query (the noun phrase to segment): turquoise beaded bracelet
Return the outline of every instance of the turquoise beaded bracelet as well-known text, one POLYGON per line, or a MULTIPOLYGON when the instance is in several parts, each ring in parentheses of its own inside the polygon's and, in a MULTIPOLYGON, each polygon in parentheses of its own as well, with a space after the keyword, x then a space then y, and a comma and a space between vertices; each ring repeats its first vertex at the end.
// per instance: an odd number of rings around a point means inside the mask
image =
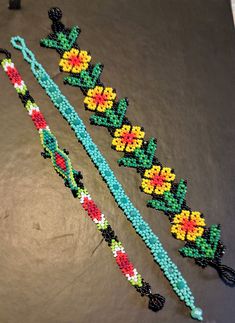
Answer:
POLYGON ((50 98, 54 105, 59 111, 75 133, 75 135, 84 148, 94 164, 99 171, 103 179, 107 184, 118 205, 126 216, 151 252, 155 261, 159 266, 170 283, 173 289, 178 296, 191 310, 191 316, 196 319, 202 320, 202 310, 194 305, 194 298, 190 289, 186 281, 163 247, 157 236, 153 232, 147 222, 142 217, 139 211, 134 206, 126 194, 122 186, 117 179, 108 164, 104 157, 95 144, 87 131, 85 126, 82 120, 64 95, 60 91, 58 87, 35 57, 33 53, 27 47, 23 38, 16 36, 11 39, 12 46, 21 51, 25 60, 30 64, 32 72, 39 83, 45 90, 47 94, 50 98))

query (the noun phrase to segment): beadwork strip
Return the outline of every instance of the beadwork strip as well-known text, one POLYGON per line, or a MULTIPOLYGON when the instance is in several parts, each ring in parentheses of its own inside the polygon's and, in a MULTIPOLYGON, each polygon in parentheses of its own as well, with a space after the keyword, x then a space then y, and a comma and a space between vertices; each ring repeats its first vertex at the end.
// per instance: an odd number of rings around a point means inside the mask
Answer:
POLYGON ((165 302, 165 298, 159 294, 153 294, 151 291, 151 287, 142 277, 131 262, 122 244, 117 237, 104 215, 91 197, 81 181, 82 177, 81 172, 75 170, 68 155, 69 154, 66 149, 62 150, 59 148, 57 140, 55 136, 50 130, 48 125, 43 115, 30 94, 25 83, 10 58, 10 53, 5 51, 8 57, 1 62, 3 68, 17 92, 24 106, 27 110, 40 136, 41 143, 45 151, 41 153, 44 158, 50 158, 55 171, 64 179, 65 186, 69 187, 72 192, 74 197, 78 198, 83 208, 95 224, 110 248, 117 263, 122 273, 136 290, 143 296, 147 296, 149 299, 149 308, 155 312, 163 308, 165 302))
POLYGON ((32 51, 27 47, 23 38, 16 36, 11 39, 12 46, 21 51, 25 60, 30 64, 32 72, 39 83, 45 90, 51 100, 67 122, 74 131, 77 138, 82 144, 87 153, 99 171, 103 179, 107 184, 109 189, 118 205, 123 211, 126 216, 151 252, 155 261, 159 266, 170 283, 173 289, 178 296, 191 310, 191 317, 201 320, 202 318, 202 310, 194 305, 194 297, 186 281, 177 267, 170 258, 158 238, 153 232, 147 222, 142 217, 139 211, 135 208, 133 204, 126 194, 122 186, 115 176, 106 160, 88 133, 82 120, 67 99, 61 92, 56 84, 50 77, 43 67, 36 59, 32 51))
POLYGON ((140 188, 143 192, 152 196, 152 200, 147 201, 147 206, 163 212, 169 219, 172 225, 171 232, 174 237, 185 242, 185 246, 179 250, 182 256, 193 258, 197 264, 204 268, 209 265, 215 268, 222 279, 228 286, 235 286, 235 271, 231 268, 221 264, 221 259, 224 253, 225 248, 220 239, 221 235, 221 230, 220 225, 214 224, 207 228, 203 213, 196 211, 192 211, 190 207, 186 204, 185 198, 187 190, 187 183, 181 178, 178 183, 174 182, 176 177, 173 169, 163 166, 159 160, 155 157, 155 153, 157 146, 155 138, 151 138, 147 141, 144 140, 145 136, 144 128, 138 126, 132 125, 131 121, 125 116, 128 104, 127 98, 116 101, 116 92, 113 88, 105 86, 100 79, 103 68, 103 65, 99 63, 94 65, 91 64, 91 56, 89 52, 80 49, 76 41, 80 33, 80 27, 66 28, 61 21, 62 13, 59 8, 51 8, 49 11, 49 17, 52 21, 52 33, 46 38, 41 40, 41 45, 45 47, 56 49, 61 57, 59 64, 61 71, 71 74, 64 78, 65 83, 70 85, 79 87, 85 95, 84 103, 85 109, 95 112, 90 118, 91 124, 106 127, 112 137, 112 148, 119 152, 123 152, 125 155, 118 160, 119 165, 135 168, 141 177, 141 184, 140 188))

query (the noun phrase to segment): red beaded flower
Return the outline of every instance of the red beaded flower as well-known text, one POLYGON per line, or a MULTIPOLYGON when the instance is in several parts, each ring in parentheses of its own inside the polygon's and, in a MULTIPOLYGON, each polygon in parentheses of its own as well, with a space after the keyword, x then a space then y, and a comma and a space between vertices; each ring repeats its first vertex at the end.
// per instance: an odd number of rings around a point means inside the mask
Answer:
POLYGON ((97 86, 93 89, 89 89, 87 93, 87 95, 84 100, 85 105, 87 109, 95 111, 96 110, 100 112, 104 112, 108 109, 112 109, 116 95, 115 91, 112 88, 108 87, 97 86))
POLYGON ((175 178, 175 175, 170 168, 166 167, 156 166, 158 165, 153 165, 152 168, 145 171, 141 186, 144 192, 148 194, 152 194, 153 192, 159 195, 163 195, 165 191, 170 191, 171 187, 171 182, 173 182, 175 178))
POLYGON ((182 240, 194 241, 203 234, 205 225, 206 225, 205 221, 203 217, 200 212, 186 210, 182 210, 180 214, 176 214, 173 219, 172 223, 173 223, 171 230, 171 231, 175 236, 177 239, 182 240))
POLYGON ((145 133, 141 129, 141 127, 137 126, 123 125, 122 128, 116 130, 114 134, 114 138, 112 141, 112 146, 118 151, 122 151, 133 152, 136 148, 140 148, 142 144, 145 133))
POLYGON ((84 70, 88 68, 91 57, 87 52, 87 51, 80 50, 73 48, 69 51, 65 51, 62 58, 59 63, 59 65, 65 73, 66 72, 79 73, 84 70))

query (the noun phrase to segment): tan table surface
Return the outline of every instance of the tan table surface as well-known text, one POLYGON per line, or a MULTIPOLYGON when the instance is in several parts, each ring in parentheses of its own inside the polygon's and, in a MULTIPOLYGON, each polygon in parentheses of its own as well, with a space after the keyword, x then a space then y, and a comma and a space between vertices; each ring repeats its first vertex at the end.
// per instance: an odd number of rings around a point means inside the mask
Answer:
POLYGON ((188 190, 187 199, 192 209, 204 212, 208 226, 214 223, 222 223, 222 239, 227 247, 223 262, 235 268, 234 166, 235 148, 235 109, 235 38, 232 15, 229 1, 213 0, 146 0, 138 1, 110 0, 22 1, 22 11, 8 11, 6 1, 0 0, 0 46, 11 50, 14 62, 62 147, 68 149, 74 166, 83 172, 85 184, 109 220, 144 279, 152 284, 153 289, 166 297, 165 309, 158 313, 154 313, 147 309, 147 301, 140 297, 121 275, 109 250, 94 225, 53 170, 51 164, 40 156, 41 148, 37 132, 4 73, 0 72, 1 115, 0 120, 0 142, 1 146, 0 165, 0 323, 149 323, 153 322, 176 323, 191 322, 188 309, 179 301, 143 243, 116 204, 108 189, 72 132, 35 80, 21 54, 12 48, 9 42, 11 36, 18 35, 23 36, 40 61, 77 110, 95 141, 136 206, 154 230, 188 282, 196 299, 196 304, 204 310, 205 323, 235 323, 235 290, 224 285, 213 268, 202 269, 194 264, 193 260, 182 258, 177 251, 184 244, 171 237, 169 220, 161 213, 145 207, 148 196, 139 191, 140 178, 135 170, 118 166, 116 161, 122 155, 110 149, 111 139, 106 130, 89 124, 90 113, 83 108, 83 96, 79 89, 63 85, 63 76, 58 69, 59 57, 55 51, 39 47, 39 39, 46 36, 51 28, 46 11, 52 6, 59 6, 64 12, 63 22, 68 26, 77 24, 83 29, 79 41, 82 48, 91 50, 93 62, 102 62, 105 66, 102 79, 104 83, 117 89, 118 98, 128 97, 130 102, 127 114, 134 124, 144 126, 147 139, 154 135, 158 140, 157 155, 163 164, 174 168, 178 178, 188 179, 188 190))

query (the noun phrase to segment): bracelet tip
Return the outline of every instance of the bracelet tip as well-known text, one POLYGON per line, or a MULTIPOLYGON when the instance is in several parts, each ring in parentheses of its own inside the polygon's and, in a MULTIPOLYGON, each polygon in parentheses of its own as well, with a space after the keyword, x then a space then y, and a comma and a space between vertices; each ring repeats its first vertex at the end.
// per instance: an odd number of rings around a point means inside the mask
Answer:
POLYGON ((197 321, 202 321, 203 319, 203 315, 202 317, 203 312, 201 308, 195 307, 196 308, 192 309, 191 313, 191 317, 194 319, 199 320, 197 321))

